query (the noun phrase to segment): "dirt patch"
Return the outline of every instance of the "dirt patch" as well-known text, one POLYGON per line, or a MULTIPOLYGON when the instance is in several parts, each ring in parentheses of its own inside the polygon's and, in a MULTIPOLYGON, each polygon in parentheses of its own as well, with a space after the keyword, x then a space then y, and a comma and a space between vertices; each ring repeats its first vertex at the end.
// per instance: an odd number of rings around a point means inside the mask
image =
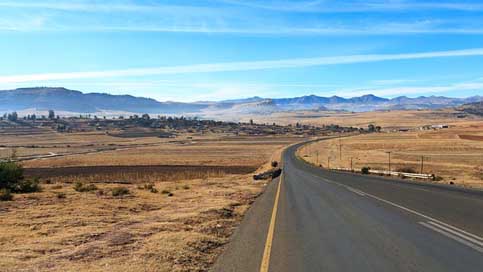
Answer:
POLYGON ((458 135, 460 139, 468 140, 479 141, 483 141, 483 135, 458 135))
POLYGON ((247 174, 255 171, 257 167, 249 166, 214 166, 192 165, 133 165, 129 166, 97 166, 75 167, 40 168, 26 168, 25 171, 26 176, 33 177, 47 178, 63 176, 86 176, 100 174, 131 173, 141 173, 146 174, 161 173, 184 172, 222 172, 226 174, 247 174))

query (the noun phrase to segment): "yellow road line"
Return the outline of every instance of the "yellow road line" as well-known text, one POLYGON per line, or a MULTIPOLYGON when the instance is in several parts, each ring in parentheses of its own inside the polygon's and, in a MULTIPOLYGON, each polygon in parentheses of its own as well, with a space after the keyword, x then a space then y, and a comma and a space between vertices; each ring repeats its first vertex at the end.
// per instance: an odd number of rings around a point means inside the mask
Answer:
POLYGON ((272 245, 274 233, 276 219, 278 207, 279 198, 281 187, 281 185, 283 181, 283 171, 282 173, 279 182, 276 194, 270 223, 266 241, 265 246, 264 252, 260 268, 260 272, 268 272, 270 260, 270 257, 272 245))

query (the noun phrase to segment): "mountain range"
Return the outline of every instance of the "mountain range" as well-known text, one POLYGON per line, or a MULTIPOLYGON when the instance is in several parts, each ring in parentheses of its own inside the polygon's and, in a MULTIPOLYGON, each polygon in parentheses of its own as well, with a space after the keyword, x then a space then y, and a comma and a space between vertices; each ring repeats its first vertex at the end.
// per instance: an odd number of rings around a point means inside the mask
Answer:
POLYGON ((289 98, 271 98, 253 97, 241 99, 218 101, 207 101, 187 103, 177 102, 160 102, 150 98, 136 97, 128 95, 114 95, 103 93, 83 93, 78 91, 55 87, 34 87, 0 91, 0 112, 34 110, 38 111, 52 109, 59 111, 77 113, 116 112, 123 112, 159 114, 195 114, 228 112, 238 114, 267 114, 275 112, 302 110, 317 110, 321 111, 332 110, 342 110, 359 112, 363 111, 409 109, 434 109, 460 106, 464 104, 483 101, 483 96, 476 96, 465 98, 452 98, 440 96, 419 97, 413 98, 402 96, 390 99, 376 96, 371 94, 358 97, 346 98, 337 96, 325 97, 313 95, 289 98))

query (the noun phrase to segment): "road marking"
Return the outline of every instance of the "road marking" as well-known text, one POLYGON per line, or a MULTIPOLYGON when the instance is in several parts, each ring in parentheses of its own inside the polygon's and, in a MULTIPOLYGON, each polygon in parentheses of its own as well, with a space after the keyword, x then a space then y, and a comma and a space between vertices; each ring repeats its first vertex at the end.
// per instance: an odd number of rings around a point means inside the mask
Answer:
POLYGON ((463 244, 468 246, 481 253, 483 253, 483 248, 473 244, 459 237, 458 236, 462 236, 460 234, 454 235, 432 225, 429 225, 433 222, 424 223, 426 222, 420 222, 418 223, 430 229, 443 235, 447 237, 455 240, 463 244))
POLYGON ((270 223, 264 250, 264 252, 260 268, 260 272, 268 272, 270 260, 270 257, 272 245, 274 233, 276 219, 278 207, 279 197, 284 174, 283 175, 283 171, 279 181, 279 182, 276 194, 270 223))
POLYGON ((411 209, 387 200, 381 198, 366 192, 361 191, 350 186, 326 179, 319 176, 314 175, 310 173, 311 175, 316 177, 326 182, 344 187, 352 191, 356 190, 370 197, 385 203, 421 217, 429 220, 429 224, 422 222, 418 222, 424 226, 440 233, 461 243, 471 247, 481 253, 483 253, 483 247, 477 246, 479 245, 483 246, 483 238, 479 236, 458 228, 454 226, 441 221, 411 209))
POLYGON ((350 191, 357 194, 361 196, 365 196, 365 193, 359 190, 352 188, 348 186, 346 188, 350 191))
POLYGON ((483 242, 479 241, 459 232, 446 227, 438 224, 434 222, 430 221, 428 223, 445 231, 451 233, 469 241, 482 247, 483 247, 483 242))

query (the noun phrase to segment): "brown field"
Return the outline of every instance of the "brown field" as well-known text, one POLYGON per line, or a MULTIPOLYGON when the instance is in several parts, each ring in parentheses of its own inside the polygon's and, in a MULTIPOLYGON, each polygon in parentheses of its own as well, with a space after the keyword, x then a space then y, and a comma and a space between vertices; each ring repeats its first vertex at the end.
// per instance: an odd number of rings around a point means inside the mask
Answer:
POLYGON ((330 156, 330 167, 350 168, 350 161, 352 157, 354 170, 366 166, 376 169, 388 170, 388 152, 392 152, 391 157, 392 170, 404 168, 410 168, 416 172, 421 172, 421 157, 424 156, 423 173, 432 173, 443 178, 440 182, 447 184, 451 182, 462 186, 483 188, 483 142, 481 138, 483 134, 483 122, 463 122, 452 128, 430 131, 424 131, 381 133, 376 133, 318 142, 305 147, 300 150, 300 155, 312 163, 317 163, 317 151, 319 155, 318 163, 327 168, 327 160, 330 156), (340 157, 339 142, 342 146, 342 160, 340 157))
POLYGON ((398 110, 388 111, 366 112, 353 113, 349 112, 328 112, 324 111, 316 112, 312 111, 304 112, 275 113, 267 116, 248 116, 241 119, 245 121, 252 119, 258 122, 268 122, 266 123, 276 122, 282 124, 293 124, 297 122, 302 124, 317 125, 337 124, 343 126, 366 127, 370 124, 378 125, 384 128, 401 128, 399 127, 413 128, 431 124, 447 124, 452 125, 468 123, 472 123, 476 121, 483 121, 483 118, 473 115, 466 115, 465 118, 457 118, 462 113, 451 109, 444 109, 440 110, 398 110))
POLYGON ((184 135, 171 140, 152 137, 133 138, 114 137, 100 133, 77 133, 65 134, 44 131, 35 135, 2 135, 0 139, 1 153, 4 158, 10 157, 13 149, 21 161, 27 177, 40 176, 42 192, 27 194, 16 194, 13 201, 0 202, 0 271, 207 271, 220 252, 251 203, 263 190, 265 182, 253 182, 252 173, 258 168, 267 170, 270 160, 279 160, 280 151, 284 146, 303 139, 294 137, 227 137, 223 135, 196 136, 184 135), (74 191, 74 183, 79 181, 85 184, 94 184, 98 190, 83 192, 74 191), (113 196, 111 190, 117 187, 126 187, 131 193, 122 197, 113 196), (56 153, 57 157, 48 157, 51 152, 56 153), (33 158, 39 155, 43 158, 33 158))
POLYGON ((1 271, 199 271, 206 271, 213 262, 248 207, 263 188, 263 183, 252 183, 249 176, 226 176, 222 178, 202 179, 187 181, 155 182, 155 188, 160 192, 154 193, 142 188, 143 183, 133 181, 129 184, 122 185, 130 190, 131 194, 123 197, 113 197, 109 191, 120 184, 97 183, 98 190, 91 192, 75 192, 71 183, 43 184, 43 192, 16 196, 14 201, 0 203, 0 263, 1 271), (163 190, 168 191, 174 195, 168 196, 163 190), (61 193, 66 198, 58 198, 61 193))

